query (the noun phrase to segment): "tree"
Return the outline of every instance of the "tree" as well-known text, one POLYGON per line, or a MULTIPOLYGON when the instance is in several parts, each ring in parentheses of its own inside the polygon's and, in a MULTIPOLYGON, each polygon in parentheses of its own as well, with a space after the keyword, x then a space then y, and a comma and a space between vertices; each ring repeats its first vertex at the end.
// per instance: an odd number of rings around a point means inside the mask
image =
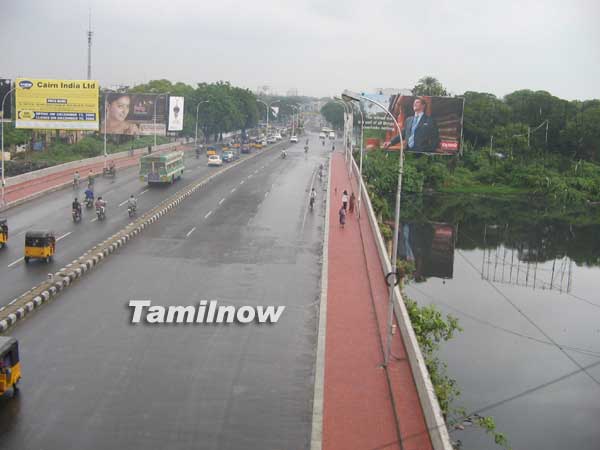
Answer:
POLYGON ((465 100, 464 115, 464 138, 475 146, 484 146, 489 144, 493 131, 494 127, 506 125, 510 121, 511 109, 504 102, 493 95, 493 94, 468 91, 464 95, 465 100))
POLYGON ((565 128, 561 133, 561 139, 564 147, 569 149, 570 153, 577 158, 596 160, 600 160, 600 105, 596 106, 592 103, 592 107, 584 109, 575 115, 568 122, 565 128))
POLYGON ((331 125, 336 129, 342 129, 344 126, 344 107, 338 102, 330 101, 322 107, 320 112, 331 125))
POLYGON ((430 76, 426 76, 421 78, 412 90, 413 95, 420 96, 444 96, 448 95, 446 90, 440 82, 435 78, 430 76))

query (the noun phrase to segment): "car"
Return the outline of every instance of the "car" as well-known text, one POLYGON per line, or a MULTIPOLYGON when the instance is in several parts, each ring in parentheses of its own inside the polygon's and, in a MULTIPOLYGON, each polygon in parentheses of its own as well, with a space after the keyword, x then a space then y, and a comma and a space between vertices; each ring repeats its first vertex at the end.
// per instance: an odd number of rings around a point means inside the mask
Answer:
POLYGON ((329 138, 330 140, 334 140, 336 139, 336 135, 334 131, 330 131, 329 134, 329 138))
POLYGON ((207 165, 210 166, 221 166, 223 163, 222 158, 217 155, 211 155, 208 157, 208 161, 207 165))
POLYGON ((292 135, 290 138, 290 143, 297 143, 298 141, 298 137, 296 135, 292 135))
POLYGON ((282 135, 279 133, 278 133, 274 135, 274 138, 278 141, 282 140, 282 135))
POLYGON ((234 152, 232 151, 224 151, 222 155, 222 161, 225 162, 232 162, 234 159, 234 152))
POLYGON ((263 147, 267 146, 268 142, 266 139, 264 140, 262 140, 261 143, 262 147, 263 147))
POLYGON ((273 135, 272 135, 267 138, 267 143, 272 144, 272 143, 276 143, 277 141, 276 137, 273 135))
POLYGON ((319 135, 319 138, 323 140, 326 138, 326 134, 323 132, 322 131, 319 135))

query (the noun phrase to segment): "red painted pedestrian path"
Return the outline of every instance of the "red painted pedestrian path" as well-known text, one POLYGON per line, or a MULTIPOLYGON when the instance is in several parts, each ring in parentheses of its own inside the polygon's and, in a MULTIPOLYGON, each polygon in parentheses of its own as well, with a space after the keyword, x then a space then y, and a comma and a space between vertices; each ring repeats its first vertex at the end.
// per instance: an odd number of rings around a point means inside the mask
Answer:
MULTIPOLYGON (((72 182, 75 170, 79 170, 82 185, 86 183, 87 176, 91 169, 95 175, 101 174, 105 163, 102 161, 81 166, 76 169, 71 168, 12 185, 5 187, 5 195, 6 203, 9 204, 22 199, 63 186, 72 182)), ((138 154, 134 156, 109 157, 110 160, 114 161, 117 170, 137 165, 142 154, 138 154)), ((185 146, 181 145, 176 149, 180 150, 189 149, 185 146)))
POLYGON ((425 450, 432 449, 416 387, 400 333, 394 335, 391 358, 387 370, 383 368, 388 297, 388 292, 374 237, 363 206, 361 213, 361 221, 357 220, 356 213, 347 215, 345 227, 340 228, 338 215, 343 190, 358 192, 355 180, 350 181, 342 153, 333 153, 332 158, 329 203, 327 302, 322 448, 326 450, 377 449, 425 450))

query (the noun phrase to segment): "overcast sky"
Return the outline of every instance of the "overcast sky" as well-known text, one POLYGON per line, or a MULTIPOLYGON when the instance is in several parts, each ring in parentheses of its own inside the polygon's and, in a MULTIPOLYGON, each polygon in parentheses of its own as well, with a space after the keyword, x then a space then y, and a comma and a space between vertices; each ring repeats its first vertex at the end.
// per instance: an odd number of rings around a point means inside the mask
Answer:
POLYGON ((301 95, 324 96, 338 94, 345 88, 369 92, 378 87, 410 88, 424 75, 436 76, 452 93, 459 94, 467 90, 484 91, 501 96, 518 89, 546 90, 565 99, 600 98, 600 2, 596 0, 515 0, 493 1, 471 0, 414 1, 352 0, 234 0, 2 0, 0 8, 0 76, 77 79, 86 78, 88 9, 92 7, 93 47, 93 77, 104 85, 135 84, 161 78, 190 83, 226 80, 254 91, 264 85, 281 94, 294 87, 301 95))

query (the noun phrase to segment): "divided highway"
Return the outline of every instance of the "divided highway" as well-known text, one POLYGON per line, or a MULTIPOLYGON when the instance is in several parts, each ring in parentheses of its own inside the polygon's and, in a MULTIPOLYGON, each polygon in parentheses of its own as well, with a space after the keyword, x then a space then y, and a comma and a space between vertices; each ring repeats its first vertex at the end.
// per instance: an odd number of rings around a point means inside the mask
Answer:
POLYGON ((192 152, 185 152, 185 160, 186 170, 182 179, 173 185, 155 186, 149 187, 138 180, 138 166, 119 171, 115 179, 96 178, 95 193, 102 196, 108 203, 106 220, 100 223, 96 219, 95 210, 83 208, 83 220, 79 223, 73 223, 71 216, 71 204, 76 194, 81 201, 83 197, 84 182, 79 190, 64 189, 31 201, 2 213, 9 221, 9 244, 0 251, 0 308, 8 304, 19 295, 45 279, 48 273, 53 273, 95 245, 118 231, 131 221, 127 215, 126 200, 132 193, 138 197, 138 216, 145 212, 192 181, 210 175, 220 169, 215 167, 207 167, 205 154, 197 160, 192 152), (53 262, 47 264, 41 261, 35 261, 25 264, 23 260, 24 238, 25 232, 32 229, 48 229, 54 231, 57 238, 57 251, 53 262))
MULTIPOLYGON (((307 156, 299 143, 288 148, 288 158, 280 159, 278 151, 266 152, 234 168, 197 192, 56 299, 10 331, 20 341, 23 376, 20 395, 0 397, 0 449, 126 448, 131 449, 283 449, 308 449, 310 438, 324 215, 325 186, 316 175, 320 162, 326 164, 330 146, 323 147, 314 136, 307 156), (195 305, 202 300, 217 300, 220 305, 286 306, 278 324, 132 325, 128 302, 133 299, 151 300, 154 305, 195 305), (308 191, 313 184, 318 190, 317 208, 308 210, 308 191)), ((11 219, 13 235, 26 228, 32 220, 45 219, 59 236, 71 232, 59 242, 56 269, 129 222, 124 207, 116 207, 132 192, 139 194, 146 189, 131 175, 120 174, 114 184, 102 181, 97 191, 105 191, 110 205, 106 223, 91 223, 88 215, 80 225, 70 222, 70 192, 62 191, 42 199, 39 205, 28 204, 11 219)), ((7 273, 21 274, 18 288, 10 287, 17 295, 50 272, 44 264, 6 266, 21 255, 11 248, 11 256, 3 255, 0 283, 13 283, 7 273)), ((169 188, 148 190, 139 198, 140 213, 181 187, 182 183, 169 188)), ((188 159, 187 181, 215 171, 206 167, 204 156, 198 162, 188 159)))

